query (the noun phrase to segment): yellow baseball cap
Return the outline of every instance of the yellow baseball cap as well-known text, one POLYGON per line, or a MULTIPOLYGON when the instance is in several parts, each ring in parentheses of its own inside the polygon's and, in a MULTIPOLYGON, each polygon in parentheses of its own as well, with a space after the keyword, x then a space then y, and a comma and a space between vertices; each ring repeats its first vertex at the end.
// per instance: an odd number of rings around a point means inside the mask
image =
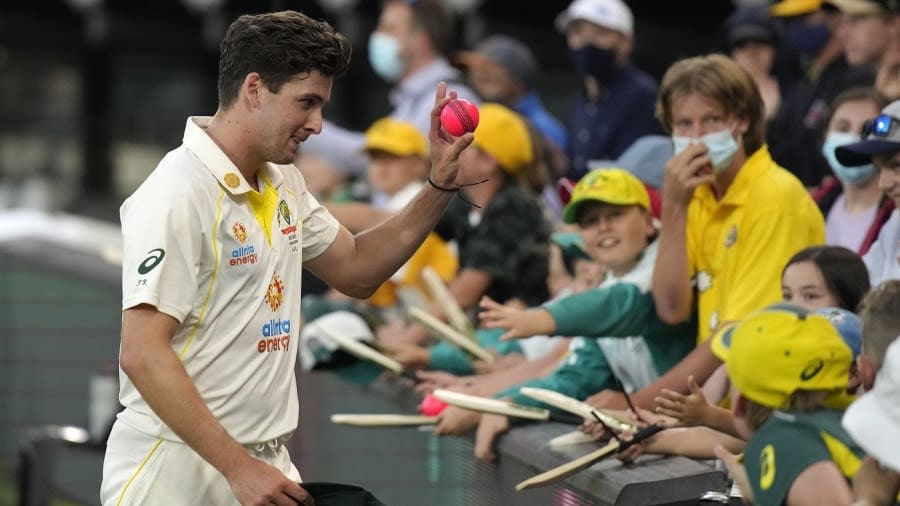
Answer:
POLYGON ((534 158, 533 146, 528 128, 520 115, 502 105, 494 103, 487 103, 480 106, 479 111, 479 123, 474 133, 473 145, 492 156, 504 171, 510 173, 516 173, 526 165, 532 162, 534 158))
POLYGON ((769 7, 769 14, 774 17, 787 17, 803 15, 817 11, 822 8, 823 0, 784 0, 775 3, 769 7))
POLYGON ((637 205, 647 210, 650 210, 650 198, 645 185, 635 176, 622 168, 601 168, 592 171, 582 177, 573 189, 571 199, 564 209, 563 218, 566 223, 575 223, 579 206, 589 201, 597 201, 617 205, 637 205))
POLYGON ((731 382, 743 396, 762 405, 776 409, 782 407, 795 391, 833 391, 826 402, 829 407, 846 409, 853 397, 846 393, 853 356, 853 352, 827 315, 809 312, 793 305, 779 303, 754 313, 738 323, 725 327, 713 336, 712 352, 725 362, 731 382))
POLYGON ((373 123, 365 133, 365 143, 364 150, 368 152, 375 151, 382 151, 397 156, 415 156, 425 158, 428 154, 428 148, 426 138, 410 123, 404 122, 391 118, 382 118, 373 123))

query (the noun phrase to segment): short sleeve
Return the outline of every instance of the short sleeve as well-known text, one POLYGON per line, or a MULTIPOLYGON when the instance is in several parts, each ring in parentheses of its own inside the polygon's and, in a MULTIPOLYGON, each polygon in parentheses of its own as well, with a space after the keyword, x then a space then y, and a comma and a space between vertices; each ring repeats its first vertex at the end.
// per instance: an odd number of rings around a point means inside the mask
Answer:
POLYGON ((148 304, 182 322, 192 309, 197 297, 202 242, 207 236, 202 229, 202 220, 195 204, 195 199, 186 195, 172 195, 171 191, 163 192, 159 180, 149 180, 137 192, 124 203, 120 211, 123 237, 123 311, 141 304, 148 304))
POLYGON ((300 214, 303 218, 302 229, 302 249, 303 261, 308 261, 314 259, 326 250, 336 238, 339 228, 338 222, 328 211, 313 195, 304 189, 299 195, 300 207, 300 214))

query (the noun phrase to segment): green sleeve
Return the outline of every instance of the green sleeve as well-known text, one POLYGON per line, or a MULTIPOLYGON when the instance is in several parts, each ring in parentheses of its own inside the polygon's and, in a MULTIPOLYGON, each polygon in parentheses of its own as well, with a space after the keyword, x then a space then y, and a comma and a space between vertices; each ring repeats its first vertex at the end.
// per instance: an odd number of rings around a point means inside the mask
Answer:
POLYGON ((550 407, 530 397, 524 395, 519 392, 520 387, 543 388, 559 392, 565 395, 581 400, 606 388, 612 386, 612 372, 604 354, 598 345, 595 338, 573 338, 568 357, 554 372, 545 377, 524 382, 509 388, 494 396, 498 398, 511 398, 514 402, 525 405, 546 408, 550 407))
POLYGON ((828 450, 818 434, 795 424, 785 423, 773 417, 752 436, 745 450, 744 463, 757 505, 764 504, 780 505, 786 500, 791 487, 798 476, 811 465, 824 460, 832 460, 828 450))
POLYGON ((635 284, 621 282, 607 287, 590 290, 551 302, 543 306, 552 316, 556 324, 555 334, 567 336, 618 337, 643 336, 648 320, 655 316, 650 294, 643 294, 635 284))

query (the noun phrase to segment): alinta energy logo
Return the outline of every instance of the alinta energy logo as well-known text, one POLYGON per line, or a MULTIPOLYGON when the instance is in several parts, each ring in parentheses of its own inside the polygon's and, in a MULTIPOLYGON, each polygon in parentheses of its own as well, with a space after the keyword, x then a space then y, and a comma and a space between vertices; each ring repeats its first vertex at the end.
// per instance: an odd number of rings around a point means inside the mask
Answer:
POLYGON ((246 227, 241 222, 235 222, 232 227, 232 233, 235 239, 240 245, 240 246, 232 251, 229 261, 230 266, 249 264, 255 264, 257 261, 257 255, 253 244, 245 245, 248 239, 248 235, 246 227))
POLYGON ((282 304, 284 296, 284 285, 279 276, 276 273, 269 285, 265 296, 265 300, 273 312, 276 312, 282 304))
MULTIPOLYGON (((261 331, 263 338, 258 341, 256 350, 260 353, 265 353, 275 351, 286 351, 289 349, 291 330, 291 320, 287 319, 273 318, 263 325, 261 331)), ((279 276, 275 274, 267 290, 265 297, 265 301, 273 312, 277 312, 283 302, 284 296, 284 285, 279 276)))

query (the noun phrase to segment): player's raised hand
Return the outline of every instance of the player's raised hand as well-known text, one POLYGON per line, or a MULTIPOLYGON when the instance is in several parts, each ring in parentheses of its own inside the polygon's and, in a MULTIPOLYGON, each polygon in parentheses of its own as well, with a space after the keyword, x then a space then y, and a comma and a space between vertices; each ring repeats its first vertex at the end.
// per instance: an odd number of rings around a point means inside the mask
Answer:
POLYGON ((233 493, 242 506, 269 506, 273 504, 280 506, 295 506, 299 504, 306 506, 315 505, 312 497, 297 483, 287 478, 284 474, 274 467, 262 461, 247 455, 247 460, 241 464, 237 472, 227 477, 233 493))
POLYGON ((431 164, 430 178, 435 184, 445 188, 456 188, 461 184, 470 182, 460 180, 458 159, 461 152, 475 139, 473 133, 467 133, 459 137, 453 137, 441 127, 440 114, 445 105, 452 100, 456 99, 456 93, 453 89, 448 92, 446 83, 441 82, 437 88, 435 96, 435 104, 431 113, 431 123, 429 135, 431 164))

